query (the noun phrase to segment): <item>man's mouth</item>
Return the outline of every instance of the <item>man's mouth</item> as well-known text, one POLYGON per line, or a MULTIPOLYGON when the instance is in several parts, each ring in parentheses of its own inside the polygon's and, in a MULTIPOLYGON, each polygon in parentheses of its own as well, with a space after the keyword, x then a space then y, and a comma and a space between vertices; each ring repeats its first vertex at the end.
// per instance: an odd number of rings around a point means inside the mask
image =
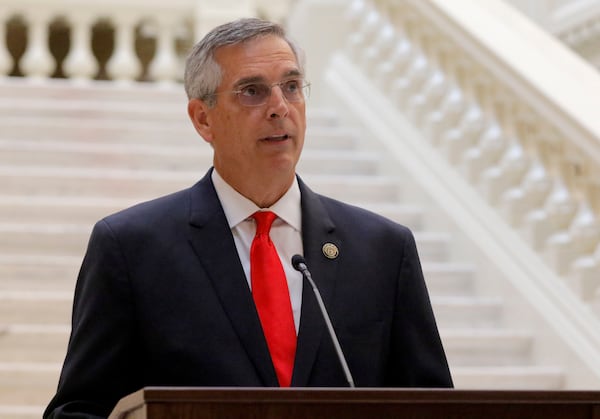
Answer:
POLYGON ((283 134, 281 135, 275 135, 263 138, 263 140, 270 141, 283 141, 288 139, 291 137, 287 134, 283 134))

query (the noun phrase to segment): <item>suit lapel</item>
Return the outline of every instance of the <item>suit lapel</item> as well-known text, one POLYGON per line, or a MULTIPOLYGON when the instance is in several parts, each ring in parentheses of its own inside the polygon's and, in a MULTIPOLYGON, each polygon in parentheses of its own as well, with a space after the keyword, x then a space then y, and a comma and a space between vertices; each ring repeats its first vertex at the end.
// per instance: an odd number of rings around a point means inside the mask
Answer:
MULTIPOLYGON (((325 258, 322 249, 324 244, 332 243, 341 249, 341 244, 335 232, 335 225, 317 195, 308 188, 299 178, 298 180, 301 192, 302 210, 302 233, 304 256, 316 284, 328 309, 333 295, 337 274, 337 260, 325 258)), ((298 337, 296 358, 292 386, 307 386, 310 378, 310 374, 315 361, 319 346, 324 338, 328 339, 325 324, 310 285, 305 281, 303 290, 301 316, 298 337)))
POLYGON ((245 276, 244 272, 238 257, 234 241, 224 213, 213 186, 210 172, 191 189, 190 238, 191 243, 214 288, 219 299, 233 326, 265 386, 277 386, 278 383, 260 323, 245 276))

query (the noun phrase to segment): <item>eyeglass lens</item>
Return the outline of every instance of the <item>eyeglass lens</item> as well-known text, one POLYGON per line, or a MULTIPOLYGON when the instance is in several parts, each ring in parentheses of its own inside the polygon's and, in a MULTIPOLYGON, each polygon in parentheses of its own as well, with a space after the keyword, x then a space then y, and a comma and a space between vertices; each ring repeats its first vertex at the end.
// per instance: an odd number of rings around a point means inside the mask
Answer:
POLYGON ((304 99, 304 94, 303 89, 309 87, 300 80, 288 80, 273 85, 269 85, 262 83, 255 83, 243 87, 236 92, 241 104, 245 106, 258 106, 266 103, 272 92, 272 88, 276 86, 280 87, 284 97, 290 102, 298 102, 304 99))

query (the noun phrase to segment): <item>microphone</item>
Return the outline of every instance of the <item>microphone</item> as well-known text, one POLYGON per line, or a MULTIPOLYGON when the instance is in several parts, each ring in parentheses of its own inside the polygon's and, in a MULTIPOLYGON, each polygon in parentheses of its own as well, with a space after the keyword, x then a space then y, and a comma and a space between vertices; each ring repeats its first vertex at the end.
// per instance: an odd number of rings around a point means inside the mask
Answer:
POLYGON ((339 342, 328 313, 318 289, 312 278, 311 274, 307 267, 306 262, 303 256, 297 254, 292 257, 292 265, 297 271, 301 272, 303 276, 310 283, 318 303, 321 312, 326 324, 330 337, 333 342, 338 358, 344 372, 347 381, 350 387, 354 389, 355 385, 352 376, 339 342))

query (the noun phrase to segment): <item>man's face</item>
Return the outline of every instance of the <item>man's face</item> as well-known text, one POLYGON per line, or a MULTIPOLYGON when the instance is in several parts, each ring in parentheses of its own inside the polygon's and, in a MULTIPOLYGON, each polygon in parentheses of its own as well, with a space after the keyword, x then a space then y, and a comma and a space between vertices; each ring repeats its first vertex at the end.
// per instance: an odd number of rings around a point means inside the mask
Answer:
POLYGON ((242 105, 236 94, 231 92, 252 83, 263 83, 271 85, 301 74, 294 53, 285 40, 275 36, 267 36, 255 39, 245 43, 222 47, 216 51, 215 57, 222 70, 222 81, 217 90, 216 104, 212 109, 202 105, 202 115, 192 110, 190 114, 198 131, 214 147, 214 164, 216 169, 230 185, 237 189, 239 185, 248 185, 248 179, 269 179, 275 177, 287 181, 292 182, 303 145, 306 125, 304 100, 297 102, 288 102, 279 87, 273 87, 270 96, 265 104, 251 107, 242 105))

